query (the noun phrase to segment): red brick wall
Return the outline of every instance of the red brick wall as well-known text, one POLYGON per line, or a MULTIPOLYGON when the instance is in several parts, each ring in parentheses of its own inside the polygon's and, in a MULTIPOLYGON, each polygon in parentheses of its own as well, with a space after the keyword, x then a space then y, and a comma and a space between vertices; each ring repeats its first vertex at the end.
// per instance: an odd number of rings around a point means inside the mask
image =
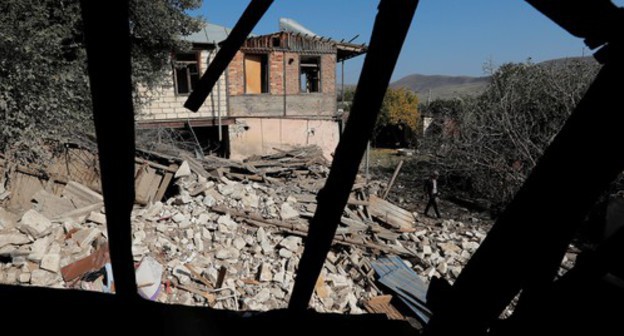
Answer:
MULTIPOLYGON (((291 95, 300 94, 299 71, 299 54, 290 52, 284 53, 278 51, 269 54, 269 92, 273 95, 283 95, 284 85, 284 64, 286 73, 286 94, 291 95)), ((228 67, 228 89, 231 96, 241 95, 245 94, 244 61, 244 54, 239 50, 228 67)), ((321 89, 323 94, 335 94, 336 76, 335 72, 336 66, 336 55, 330 54, 325 54, 321 56, 321 89)))
POLYGON ((268 63, 269 61, 269 93, 279 95, 283 94, 283 66, 284 54, 281 52, 273 52, 269 54, 268 63))
POLYGON ((299 94, 300 89, 299 84, 299 54, 293 53, 286 53, 286 90, 287 94, 299 94))
POLYGON ((336 55, 332 54, 326 54, 321 56, 321 89, 322 93, 335 95, 336 75, 336 55))
POLYGON ((229 94, 233 96, 238 95, 244 94, 244 55, 242 52, 238 51, 229 65, 227 69, 227 78, 229 94))

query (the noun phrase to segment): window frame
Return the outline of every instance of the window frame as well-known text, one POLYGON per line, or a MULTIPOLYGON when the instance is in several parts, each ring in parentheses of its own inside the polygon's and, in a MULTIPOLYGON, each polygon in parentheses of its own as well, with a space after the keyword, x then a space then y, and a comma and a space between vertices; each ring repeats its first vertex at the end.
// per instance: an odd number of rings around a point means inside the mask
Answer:
POLYGON ((179 53, 174 53, 172 57, 172 65, 174 85, 174 94, 177 96, 186 96, 190 95, 194 88, 191 72, 188 65, 195 64, 197 68, 197 82, 201 77, 201 50, 192 50, 194 51, 179 53), (180 87, 178 81, 178 71, 183 69, 178 67, 179 64, 183 64, 186 75, 186 83, 188 88, 188 92, 184 93, 179 92, 180 87), (179 55, 194 55, 195 59, 193 60, 178 60, 179 55))
POLYGON ((299 93, 304 94, 315 94, 322 93, 322 55, 299 55, 299 70, 298 75, 299 89, 299 93), (317 90, 308 92, 302 88, 302 75, 304 74, 303 70, 302 61, 304 59, 316 59, 317 61, 318 76, 317 77, 317 90))

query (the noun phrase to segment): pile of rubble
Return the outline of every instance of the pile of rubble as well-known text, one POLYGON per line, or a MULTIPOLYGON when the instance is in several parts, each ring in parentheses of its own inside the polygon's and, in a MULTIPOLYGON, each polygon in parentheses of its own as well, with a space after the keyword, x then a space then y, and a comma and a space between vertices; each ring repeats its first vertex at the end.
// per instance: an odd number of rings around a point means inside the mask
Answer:
MULTIPOLYGON (((310 219, 316 209, 316 195, 327 177, 328 167, 317 147, 305 147, 268 156, 251 158, 242 162, 211 158, 199 160, 183 155, 166 200, 136 206, 132 216, 133 243, 132 250, 137 267, 137 284, 143 297, 161 302, 208 306, 221 309, 262 311, 286 307, 294 282, 310 219)), ((442 277, 452 283, 485 236, 490 224, 486 219, 468 215, 459 220, 435 220, 411 213, 382 199, 384 183, 357 180, 321 275, 317 282, 311 304, 316 311, 358 314, 371 309, 367 302, 392 291, 378 284, 373 264, 382 255, 396 255, 426 283, 433 277, 442 277)), ((106 225, 101 195, 71 181, 59 197, 41 190, 34 198, 34 207, 18 217, 0 208, 0 283, 73 288, 110 292, 113 288, 106 239, 106 225)))

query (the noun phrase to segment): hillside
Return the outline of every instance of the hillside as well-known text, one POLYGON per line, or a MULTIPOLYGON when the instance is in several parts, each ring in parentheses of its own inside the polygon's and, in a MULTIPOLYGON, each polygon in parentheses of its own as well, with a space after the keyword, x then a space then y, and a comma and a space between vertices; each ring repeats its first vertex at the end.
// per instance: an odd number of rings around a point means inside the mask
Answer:
POLYGON ((429 94, 431 99, 441 98, 446 99, 462 96, 471 95, 476 95, 482 92, 488 81, 488 77, 451 76, 413 74, 404 77, 390 84, 392 88, 404 87, 418 93, 422 100, 426 100, 429 94))
MULTIPOLYGON (((391 83, 390 87, 395 88, 404 87, 417 93, 423 102, 429 98, 433 100, 438 98, 447 99, 464 96, 473 96, 477 95, 483 91, 489 80, 488 76, 481 77, 430 75, 412 74, 391 83)), ((596 62, 593 57, 570 57, 568 58, 560 58, 543 61, 536 64, 542 66, 556 67, 563 66, 570 62, 596 62)))

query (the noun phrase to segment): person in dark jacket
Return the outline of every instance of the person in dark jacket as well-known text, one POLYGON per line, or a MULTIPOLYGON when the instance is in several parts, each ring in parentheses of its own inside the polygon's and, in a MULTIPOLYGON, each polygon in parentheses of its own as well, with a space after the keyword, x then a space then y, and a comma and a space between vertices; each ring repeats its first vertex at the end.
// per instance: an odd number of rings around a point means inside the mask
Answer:
POLYGON ((439 171, 434 171, 426 182, 424 188, 425 188, 425 192, 428 198, 428 202, 424 214, 428 216, 429 210, 432 206, 438 218, 441 218, 438 208, 437 204, 438 190, 437 180, 439 176, 439 171))

